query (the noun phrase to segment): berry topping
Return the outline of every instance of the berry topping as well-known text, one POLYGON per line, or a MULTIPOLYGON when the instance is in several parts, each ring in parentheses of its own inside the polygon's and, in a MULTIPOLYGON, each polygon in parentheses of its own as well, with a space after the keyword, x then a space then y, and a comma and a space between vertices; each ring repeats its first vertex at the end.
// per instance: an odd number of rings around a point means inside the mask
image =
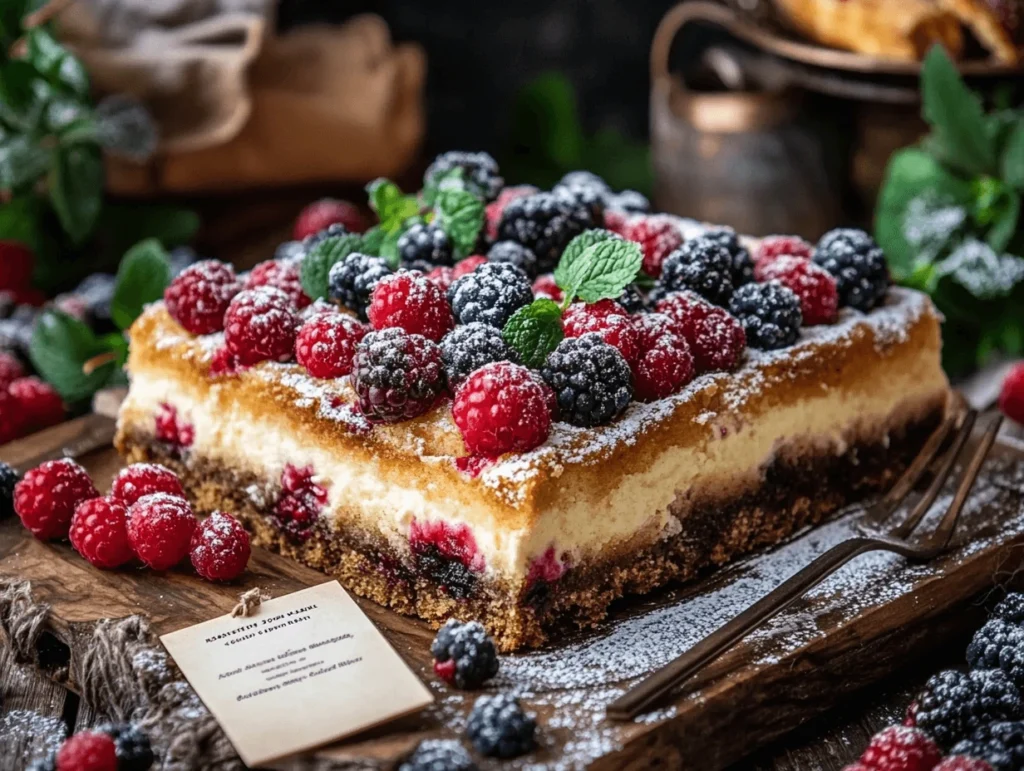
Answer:
POLYGON ((1015 624, 1020 624, 1024 623, 1024 594, 1010 592, 993 608, 992 616, 1015 624))
POLYGON ((690 239, 665 259, 659 284, 666 290, 672 292, 686 290, 692 290, 715 304, 724 306, 728 304, 734 288, 732 280, 732 258, 728 250, 717 241, 704 237, 690 239))
POLYGON ((1014 675, 1024 675, 1024 671, 1007 671, 1008 667, 1001 667, 1001 663, 1014 664, 1020 657, 1014 655, 1014 649, 1020 649, 1020 654, 1024 655, 1024 630, 1016 624, 1000 618, 992 618, 976 632, 967 648, 966 657, 968 665, 973 669, 991 669, 1002 668, 1009 678, 1019 687, 1024 684, 1024 680, 1018 682, 1014 675))
POLYGON ((577 338, 588 333, 597 333, 607 343, 617 349, 631 365, 635 361, 639 353, 638 332, 624 308, 611 300, 602 300, 595 304, 574 303, 563 313, 562 322, 566 338, 577 338))
POLYGON ((994 771, 1018 771, 1024 767, 1024 723, 1020 722, 999 721, 979 727, 969 739, 958 743, 951 749, 951 755, 983 761, 994 771))
POLYGON ((947 748, 968 737, 982 725, 999 720, 1016 720, 1021 716, 1022 706, 1019 691, 1000 670, 981 670, 965 673, 954 670, 946 670, 929 678, 918 700, 918 707, 915 718, 918 727, 925 731, 943 748, 947 748))
POLYGON ((990 764, 983 760, 959 755, 951 755, 942 760, 932 771, 996 771, 990 764))
POLYGON ((288 261, 268 260, 257 265, 251 270, 245 282, 244 289, 253 289, 264 286, 275 287, 285 293, 291 301, 295 308, 302 309, 309 305, 312 301, 302 288, 299 271, 299 261, 288 261))
POLYGON ((436 225, 418 223, 410 227, 398 240, 398 249, 402 267, 428 271, 435 266, 452 266, 454 261, 454 248, 448 236, 442 228, 436 225))
POLYGON ((24 435, 25 427, 25 415, 18 409, 16 399, 5 389, 0 389, 0 446, 24 435))
POLYGON ((488 364, 477 370, 458 388, 452 410, 454 420, 461 432, 467 448, 471 454, 495 457, 510 452, 526 452, 542 444, 549 434, 551 422, 547 386, 527 368, 507 361, 488 364))
POLYGON ((12 382, 17 379, 25 376, 25 371, 19 360, 11 352, 0 350, 0 390, 4 389, 12 382))
POLYGON ((358 345, 353 370, 353 379, 361 410, 367 419, 373 422, 393 423, 417 417, 433 407, 445 389, 445 372, 440 346, 422 335, 411 335, 396 327, 369 333, 358 345))
POLYGON ((619 305, 625 309, 628 313, 635 314, 646 312, 648 309, 646 301, 643 295, 634 283, 626 286, 622 292, 616 300, 619 305))
POLYGON ((787 256, 802 258, 810 260, 813 256, 814 249, 812 245, 798 236, 786 236, 776 235, 763 238, 758 245, 755 252, 755 277, 760 280, 759 272, 780 257, 787 256))
POLYGON ((804 325, 830 324, 835 322, 838 314, 838 294, 835 280, 832 275, 815 263, 799 257, 781 256, 760 270, 759 280, 764 281, 776 280, 791 290, 799 298, 804 325))
POLYGON ((435 661, 435 671, 447 682, 461 689, 475 689, 480 687, 497 673, 499 666, 496 649, 493 641, 479 622, 475 621, 464 623, 450 618, 438 632, 431 646, 431 652, 435 661))
MULTIPOLYGON (((1024 425, 1024 362, 1014 365, 1003 381, 998 403, 1001 411, 1009 418, 1019 424, 1024 425)), ((1021 619, 1024 620, 1024 600, 1018 600, 1021 605, 1021 619)), ((1016 595, 1019 599, 1022 595, 1016 595)))
POLYGON ((179 448, 190 447, 194 440, 194 426, 180 417, 176 408, 168 403, 160 403, 155 418, 155 431, 157 439, 179 448))
POLYGON ((326 503, 328 497, 326 489, 315 481, 314 466, 297 467, 288 463, 281 474, 281 493, 274 507, 274 512, 291 534, 300 537, 309 535, 309 529, 326 503))
POLYGON ((559 183, 552 188, 552 193, 564 197, 570 198, 585 208, 588 213, 591 227, 601 227, 604 223, 605 200, 610 191, 606 184, 595 175, 590 175, 599 182, 595 184, 572 176, 581 172, 571 172, 559 183))
POLYGON ((0 520, 6 519, 14 513, 14 490, 19 478, 18 473, 8 464, 0 461, 0 520))
POLYGON ((619 212, 642 214, 650 212, 651 208, 650 202, 646 196, 635 190, 624 190, 616 194, 613 194, 606 199, 607 208, 619 212))
POLYGON ((278 361, 287 361, 292 357, 299 320, 291 301, 281 290, 271 287, 260 288, 242 291, 232 300, 225 314, 225 346, 241 366, 248 366, 267 360, 278 361))
POLYGON ((440 521, 422 521, 413 520, 410 527, 409 544, 418 570, 441 586, 447 594, 458 600, 471 596, 478 580, 477 575, 485 569, 485 559, 479 551, 473 534, 469 527, 463 524, 455 525, 440 521))
POLYGON ((624 237, 639 244, 643 252, 642 270, 648 275, 657 278, 662 274, 663 264, 666 258, 683 244, 683 237, 675 223, 670 218, 659 216, 634 217, 623 225, 621 233, 624 237))
POLYGON ((652 401, 666 397, 678 391, 694 377, 693 357, 681 329, 670 317, 663 314, 655 313, 637 316, 633 324, 638 334, 639 354, 633 367, 634 385, 637 400, 652 401))
POLYGON ((746 248, 742 246, 736 233, 732 228, 722 227, 708 230, 703 233, 702 237, 712 240, 718 243, 729 252, 732 263, 731 277, 734 288, 750 282, 754 280, 754 262, 746 248))
POLYGON ((551 583, 558 580, 568 571, 570 564, 569 554, 563 554, 560 558, 552 545, 542 554, 531 561, 527 576, 527 585, 531 586, 538 582, 551 583))
POLYGON ((923 731, 903 726, 891 726, 874 735, 859 761, 859 766, 866 771, 930 771, 941 758, 942 754, 939 748, 923 731))
POLYGON ((40 430, 57 424, 63 421, 65 414, 65 406, 58 392, 48 383, 36 377, 24 377, 14 380, 8 387, 8 391, 14 400, 14 408, 21 412, 22 429, 30 431, 40 430))
POLYGON ((330 268, 328 279, 329 287, 328 294, 331 299, 339 302, 350 310, 358 314, 361 319, 366 320, 366 311, 373 291, 378 281, 392 273, 383 259, 359 253, 351 253, 330 268))
POLYGON ((64 741, 56 756, 56 771, 117 771, 118 767, 115 744, 112 738, 106 734, 94 731, 80 731, 64 741))
POLYGON ((442 292, 447 293, 448 289, 455 280, 454 268, 445 266, 436 266, 426 273, 426 278, 439 288, 442 292))
POLYGON ((367 221, 358 208, 351 202, 329 198, 323 198, 306 206, 299 215, 294 225, 293 232, 293 238, 299 241, 316 234, 332 225, 337 224, 344 226, 347 231, 354 233, 363 233, 367 228, 367 221))
POLYGON ((550 299, 556 302, 561 302, 564 296, 562 289, 556 284, 553 274, 548 273, 540 276, 535 279, 532 286, 532 290, 535 298, 539 299, 544 298, 550 299))
POLYGON ((536 722, 533 715, 525 713, 517 700, 509 694, 502 693, 491 696, 481 696, 475 703, 467 723, 467 734, 475 749, 485 757, 512 758, 530 751, 535 745, 536 722))
POLYGON ((232 299, 241 289, 241 284, 232 266, 215 260, 204 260, 196 263, 187 268, 172 281, 164 293, 165 305, 170 315, 186 330, 197 335, 213 333, 224 329, 224 315, 232 299))
POLYGON ((90 477, 83 467, 68 458, 46 462, 27 472, 14 488, 14 508, 25 527, 36 537, 42 540, 67 537, 76 506, 81 502, 99 496, 90 477))
POLYGON ((488 263, 455 281, 448 290, 448 298, 456 318, 462 324, 478 321, 501 329, 512 315, 521 307, 532 302, 533 298, 531 284, 525 273, 509 263, 488 263))
POLYGON ((113 569, 130 561, 136 556, 128 539, 127 526, 127 509, 122 503, 111 498, 96 497, 79 503, 72 518, 69 534, 70 540, 75 550, 94 566, 103 569, 113 569))
POLYGON ((536 255, 528 248, 514 241, 497 241, 488 252, 488 260, 495 263, 509 263, 520 269, 531 279, 538 275, 538 261, 536 255))
POLYGON ((529 185, 505 187, 495 200, 486 206, 485 215, 485 230, 488 239, 492 241, 497 239, 499 225, 505 208, 511 201, 540 192, 537 188, 529 185))
POLYGON ((440 344, 449 382, 453 389, 459 385, 475 371, 492 362, 515 361, 515 353, 505 342, 500 330, 479 322, 473 322, 458 326, 444 337, 440 344))
POLYGON ((493 201, 503 189, 504 181, 500 174, 498 165, 492 156, 485 152, 449 151, 437 156, 424 173, 424 186, 427 187, 438 184, 444 176, 456 168, 461 169, 463 182, 469 190, 486 201, 493 201))
POLYGON ((435 342, 439 341, 455 326, 451 308, 443 292, 423 275, 417 272, 404 270, 381 279, 376 285, 368 311, 368 318, 376 330, 395 327, 402 329, 409 334, 421 335, 435 342))
POLYGON ((142 498, 130 507, 128 513, 128 536, 134 551, 145 564, 156 570, 167 570, 180 562, 189 552, 192 536, 196 526, 196 520, 189 503, 180 497, 164 493, 156 493, 142 498))
POLYGON ((479 267, 489 261, 488 258, 482 255, 472 255, 456 263, 453 272, 453 279, 457 279, 463 276, 473 272, 479 267))
POLYGON ((890 283, 888 270, 883 252, 871 236, 862 230, 840 228, 828 232, 818 242, 813 259, 836 278, 841 307, 848 306, 866 312, 872 309, 884 298, 890 283))
POLYGON ((352 317, 345 314, 334 312, 326 312, 317 315, 305 322, 297 334, 295 350, 296 360, 314 377, 323 379, 340 377, 351 374, 356 347, 368 331, 366 326, 352 317))
POLYGON ((148 463, 135 463, 121 470, 114 479, 111 488, 110 497, 128 508, 144 496, 156 493, 165 493, 185 499, 185 494, 179 479, 175 473, 160 465, 148 463))
POLYGON ((685 291, 670 295, 657 304, 657 310, 673 319, 679 326, 690 348, 698 374, 710 371, 730 371, 739 364, 746 346, 746 335, 740 322, 723 309, 711 304, 695 293, 685 291))
POLYGON ((549 356, 542 370, 543 379, 554 389, 561 419, 580 427, 590 427, 608 423, 623 412, 631 400, 633 391, 631 370, 626 360, 618 350, 604 341, 599 335, 592 333, 576 338, 564 339, 549 356))
POLYGON ((746 284, 735 291, 728 308, 743 326, 748 344, 756 348, 771 350, 789 346, 798 340, 802 318, 800 298, 777 280, 762 284, 746 284))
POLYGON ((573 238, 592 225, 591 213, 587 208, 571 196, 548 193, 538 193, 513 200, 506 205, 498 229, 498 239, 515 241, 529 248, 538 258, 538 272, 548 272, 553 269, 566 246, 573 238))
POLYGON ((190 554, 192 564, 199 575, 208 581, 229 581, 235 579, 245 571, 250 555, 250 539, 248 533, 234 516, 215 510, 210 516, 196 527, 191 539, 190 554))
POLYGON ((152 765, 154 761, 154 755, 149 738, 137 725, 128 723, 116 724, 107 723, 98 727, 95 731, 109 735, 114 742, 118 764, 118 771, 147 771, 152 765))
POLYGON ((413 753, 406 758, 398 768, 398 771, 478 771, 477 767, 462 745, 457 742, 449 740, 425 740, 418 745, 413 753))

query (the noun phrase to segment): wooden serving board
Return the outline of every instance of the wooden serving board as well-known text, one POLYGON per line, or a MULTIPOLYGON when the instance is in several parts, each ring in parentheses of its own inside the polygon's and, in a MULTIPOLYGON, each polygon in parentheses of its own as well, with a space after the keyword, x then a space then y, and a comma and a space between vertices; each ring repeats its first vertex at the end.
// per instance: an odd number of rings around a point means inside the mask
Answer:
MULTIPOLYGON (((697 582, 618 605, 602 627, 543 650, 502 657, 501 671, 488 690, 513 690, 538 716, 541 747, 530 756, 500 764, 501 768, 555 768, 635 769, 653 766, 716 771, 843 700, 851 692, 881 678, 976 622, 976 614, 964 613, 980 593, 1013 577, 1024 555, 1024 449, 1010 441, 998 443, 966 508, 955 551, 927 565, 909 565, 894 555, 868 554, 853 562, 691 682, 684 693, 634 722, 618 723, 604 718, 604 706, 643 676, 679 654, 821 552, 854 532, 858 513, 854 510, 773 550, 733 564, 697 582)), ((258 586, 275 596, 324 581, 324 575, 258 549, 244 578, 234 585, 212 585, 183 570, 160 574, 142 570, 98 571, 86 563, 68 545, 38 543, 14 519, 0 524, 0 578, 31 580, 34 600, 50 604, 49 632, 67 647, 71 658, 81 655, 81 642, 99 620, 141 614, 158 635, 231 611, 242 591, 258 586)), ((362 608, 436 694, 436 704, 414 720, 318 752, 344 768, 390 768, 423 737, 458 737, 476 695, 448 689, 432 675, 429 648, 433 633, 422 623, 359 599, 362 608)), ((17 463, 78 433, 86 417, 2 449, 0 459, 17 463)), ((108 448, 82 458, 102 491, 122 463, 108 448)))

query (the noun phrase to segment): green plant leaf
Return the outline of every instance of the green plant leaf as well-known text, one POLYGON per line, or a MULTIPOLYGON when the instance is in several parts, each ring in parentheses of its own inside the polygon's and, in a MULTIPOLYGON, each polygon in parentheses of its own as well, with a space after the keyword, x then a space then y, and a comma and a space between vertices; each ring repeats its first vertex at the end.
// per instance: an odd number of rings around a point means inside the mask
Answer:
POLYGON ((453 242, 457 258, 464 258, 473 252, 484 222, 485 210, 483 202, 467 190, 449 187, 438 189, 436 201, 437 222, 453 242))
POLYGON ((1024 116, 1022 116, 1008 134, 1000 160, 1001 174, 1007 184, 1019 191, 1024 192, 1024 116))
POLYGON ((52 204, 64 229, 74 243, 80 244, 88 237, 96 223, 102 205, 104 176, 102 161, 97 148, 81 145, 60 148, 56 151, 56 161, 50 170, 49 191, 52 204))
POLYGON ((140 242, 131 248, 124 256, 119 267, 111 304, 111 318, 120 330, 127 330, 147 305, 160 299, 171 280, 171 268, 168 255, 158 240, 152 238, 140 242))
POLYGON ((27 135, 13 135, 0 145, 0 189, 19 191, 32 186, 40 176, 47 172, 51 155, 49 151, 34 142, 27 135))
POLYGON ((1014 190, 1004 191, 1003 201, 998 213, 993 220, 985 237, 986 241, 993 250, 1000 253, 1006 250, 1017 231, 1021 212, 1021 194, 1014 190))
POLYGON ((399 229, 408 218, 415 216, 419 213, 419 203, 414 196, 405 196, 398 186, 389 180, 380 178, 367 185, 366 189, 368 194, 370 207, 377 213, 381 228, 388 232, 399 229))
POLYGON ((331 267, 342 260, 351 253, 360 249, 361 238, 353 233, 348 235, 326 238, 315 246, 303 259, 300 274, 300 280, 304 291, 313 300, 326 297, 328 292, 328 278, 331 267))
POLYGON ((563 252, 554 272, 554 278, 559 287, 564 291, 572 285, 569 276, 569 269, 590 246, 609 240, 620 238, 610 231, 599 229, 592 229, 585 231, 571 240, 563 252))
POLYGON ((468 190, 463 168, 459 167, 453 167, 443 174, 428 181, 421 192, 421 196, 424 204, 429 207, 434 206, 439 190, 444 189, 457 189, 468 190))
POLYGON ((0 205, 0 240, 13 240, 27 245, 38 254, 41 250, 42 239, 39 231, 41 215, 39 199, 32 195, 25 195, 14 198, 10 201, 0 205))
POLYGON ((75 403, 87 398, 106 383, 115 367, 114 361, 104 365, 87 375, 82 371, 84 363, 95 356, 108 351, 108 347, 101 342, 86 324, 59 310, 51 308, 41 313, 35 324, 28 356, 42 377, 53 385, 66 402, 75 403))
POLYGON ((0 45, 5 53, 21 35, 24 16, 29 12, 29 3, 24 0, 4 0, 0 5, 0 45))
POLYGON ((363 253, 374 256, 379 256, 381 247, 384 241, 387 237, 387 233, 379 226, 373 226, 362 234, 362 240, 360 249, 363 253))
POLYGON ((561 322, 561 311, 557 303, 549 299, 539 299, 517 310, 504 326, 502 335, 507 344, 516 351, 521 362, 527 367, 540 368, 564 336, 564 332, 561 322))
POLYGON ((565 296, 567 305, 576 296, 589 304, 604 299, 616 299, 626 286, 633 281, 642 264, 642 250, 638 244, 622 239, 609 239, 590 246, 573 262, 565 274, 566 281, 565 296))
POLYGON ((37 74, 32 65, 23 60, 10 60, 0 64, 0 120, 13 127, 26 131, 33 129, 38 119, 38 93, 34 85, 37 74))
POLYGON ((31 29, 26 36, 28 51, 28 61, 55 87, 84 100, 89 98, 89 78, 82 63, 63 46, 43 27, 38 26, 31 29))

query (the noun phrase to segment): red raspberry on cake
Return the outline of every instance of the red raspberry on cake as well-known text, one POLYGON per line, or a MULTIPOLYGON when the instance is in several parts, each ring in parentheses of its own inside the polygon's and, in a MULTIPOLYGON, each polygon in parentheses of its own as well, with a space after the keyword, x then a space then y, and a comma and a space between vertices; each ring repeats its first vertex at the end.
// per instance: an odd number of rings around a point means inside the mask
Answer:
POLYGON ((1009 418, 1019 424, 1024 425, 1024 361, 1013 366, 1005 378, 1002 385, 998 404, 1001 411, 1009 418))
POLYGON ((803 325, 833 324, 838 316, 839 297, 835 278, 824 268, 802 257, 780 256, 761 268, 759 272, 758 281, 777 280, 796 294, 800 301, 803 325))
POLYGON ((347 201, 330 198, 323 198, 308 205, 304 208, 296 220, 293 230, 293 239, 300 241, 325 229, 334 224, 342 224, 350 233, 363 233, 368 227, 367 221, 360 210, 353 204, 347 201))
POLYGON ((335 312, 317 315, 305 323, 300 329, 296 339, 296 360, 314 377, 323 379, 340 377, 351 374, 356 347, 368 331, 367 327, 356 319, 345 314, 335 312))
POLYGON ((647 275, 657 278, 661 275, 663 262, 668 255, 682 245, 684 239, 675 223, 667 217, 653 216, 639 216, 631 219, 623 227, 622 236, 639 244, 644 254, 642 268, 647 275))
POLYGON ((95 731, 81 731, 65 740, 55 758, 56 771, 117 771, 118 765, 115 742, 108 734, 95 731))
POLYGON ((192 536, 190 553, 191 561, 198 574, 208 581, 229 581, 235 579, 245 571, 251 552, 249 535, 234 516, 215 510, 208 518, 197 526, 192 536))
POLYGON ((127 526, 127 509, 121 502, 108 497, 98 497, 80 502, 77 506, 71 521, 69 535, 72 545, 78 553, 94 566, 103 569, 114 569, 129 562, 136 557, 128 537, 127 526))
POLYGON ((299 318, 291 301, 285 293, 275 287, 261 287, 240 292, 232 301, 224 315, 225 345, 241 366, 253 365, 263 361, 288 361, 292 356, 299 323, 299 318))
POLYGON ((293 523, 300 530, 312 524, 328 500, 327 490, 315 481, 315 471, 312 465, 302 467, 286 464, 281 476, 281 493, 274 509, 275 514, 286 523, 293 523))
POLYGON ((25 376, 25 371, 21 363, 12 353, 5 351, 0 351, 0 390, 5 389, 9 384, 15 380, 25 376))
POLYGON ((194 426, 180 417, 176 408, 168 403, 160 403, 155 416, 155 434, 158 439, 177 448, 186 448, 191 446, 194 440, 194 426))
POLYGON ((616 348, 631 365, 635 362, 640 350, 637 331, 627 311, 612 300, 602 300, 594 304, 574 303, 563 314, 562 322, 566 338, 576 338, 591 332, 599 334, 605 342, 616 348))
POLYGON ((671 317, 680 327, 693 355, 698 375, 710 371, 730 371, 739 364, 746 346, 746 337, 743 327, 739 321, 722 308, 711 304, 695 293, 687 290, 673 294, 657 303, 657 311, 671 317))
POLYGON ((189 503, 181 497, 164 493, 157 493, 143 497, 130 507, 128 513, 128 536, 134 551, 145 564, 156 570, 167 570, 180 562, 189 552, 193 533, 196 527, 196 519, 189 503))
POLYGON ((553 274, 543 274, 535 279, 532 286, 533 294, 536 299, 546 298, 560 303, 564 298, 564 294, 562 290, 555 281, 553 274))
POLYGON ((367 316, 375 330, 397 327, 409 334, 418 334, 438 343, 454 326, 454 319, 451 308, 443 292, 423 275, 414 271, 401 271, 381 279, 374 288, 367 316))
POLYGON ((759 281, 764 280, 759 276, 759 271, 766 267, 780 257, 789 256, 810 260, 813 256, 814 246, 798 236, 788 236, 774 235, 763 238, 758 245, 753 256, 755 265, 755 278, 759 281))
POLYGON ((472 255, 456 263, 453 269, 453 280, 457 279, 474 271, 479 267, 489 261, 484 255, 472 255))
POLYGON ((65 406, 60 396, 52 386, 37 377, 23 377, 15 380, 8 387, 8 391, 15 401, 15 408, 20 411, 26 429, 30 431, 40 430, 61 423, 65 416, 65 406))
POLYGON ((635 397, 641 401, 653 401, 664 398, 676 392, 693 379, 695 372, 693 357, 681 329, 670 317, 660 313, 638 315, 634 320, 634 326, 638 332, 639 354, 633 367, 635 397))
POLYGON ((198 262, 187 268, 173 280, 164 293, 165 304, 169 314, 184 328, 195 335, 210 334, 224 329, 224 315, 232 299, 241 289, 241 284, 232 266, 215 260, 207 260, 198 262))
POLYGON ((149 463, 136 463, 128 466, 120 471, 112 482, 110 497, 126 507, 130 507, 141 498, 156 493, 165 493, 186 499, 185 493, 178 477, 174 472, 160 465, 149 463))
POLYGON ((23 413, 18 408, 16 399, 4 388, 0 388, 0 446, 19 438, 24 434, 26 427, 23 413))
POLYGON ((46 462, 27 472, 15 486, 14 497, 14 508, 25 527, 31 531, 35 537, 44 540, 67 537, 76 505, 80 502, 100 496, 91 479, 83 467, 68 458, 46 462))
POLYGON ((526 452, 542 444, 550 434, 551 418, 549 388, 526 367, 507 362, 493 362, 478 369, 459 387, 452 408, 453 419, 460 430, 467 448, 472 454, 494 457, 510 452, 526 452))
POLYGON ((505 208, 512 201, 539 192, 538 188, 530 185, 508 186, 500 192, 496 200, 486 206, 485 214, 486 222, 485 228, 487 237, 493 241, 498 237, 498 228, 505 208))
POLYGON ((922 730, 903 726, 891 726, 875 734, 857 764, 866 771, 931 771, 943 756, 939 748, 922 730))
POLYGON ((257 264, 250 272, 245 283, 244 289, 252 289, 262 286, 269 286, 278 288, 288 296, 296 308, 301 310, 309 305, 312 301, 302 288, 298 261, 289 261, 270 260, 257 264))

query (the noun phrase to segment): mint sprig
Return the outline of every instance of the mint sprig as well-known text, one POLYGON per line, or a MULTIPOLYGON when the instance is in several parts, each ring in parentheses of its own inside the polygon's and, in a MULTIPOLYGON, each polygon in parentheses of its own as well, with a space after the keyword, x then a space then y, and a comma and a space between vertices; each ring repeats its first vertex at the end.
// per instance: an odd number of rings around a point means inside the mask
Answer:
POLYGON ((377 213, 379 223, 364 234, 361 249, 364 253, 379 256, 384 259, 391 268, 397 268, 399 260, 397 244, 400 237, 413 223, 422 221, 420 217, 421 208, 416 196, 405 195, 397 185, 389 180, 381 178, 370 183, 366 188, 368 194, 370 207, 377 213))
POLYGON ((300 282, 304 292, 313 300, 328 296, 329 274, 332 267, 350 254, 360 250, 362 242, 361 237, 352 233, 341 236, 329 237, 320 242, 304 256, 300 270, 300 282))
POLYGON ((145 306, 160 299, 171 280, 171 267, 166 253, 158 240, 148 239, 137 244, 126 253, 120 264, 111 303, 111 318, 120 330, 126 330, 142 312, 145 306))
POLYGON ((545 298, 536 300, 532 303, 517 310, 504 326, 502 335, 507 344, 517 352, 520 361, 527 367, 538 368, 542 366, 551 352, 555 349, 564 336, 561 320, 562 311, 559 305, 553 301, 545 298))
POLYGON ((485 209, 483 201, 467 190, 454 187, 443 187, 437 191, 436 202, 436 222, 451 239, 458 259, 469 256, 473 251, 484 223, 485 209))

